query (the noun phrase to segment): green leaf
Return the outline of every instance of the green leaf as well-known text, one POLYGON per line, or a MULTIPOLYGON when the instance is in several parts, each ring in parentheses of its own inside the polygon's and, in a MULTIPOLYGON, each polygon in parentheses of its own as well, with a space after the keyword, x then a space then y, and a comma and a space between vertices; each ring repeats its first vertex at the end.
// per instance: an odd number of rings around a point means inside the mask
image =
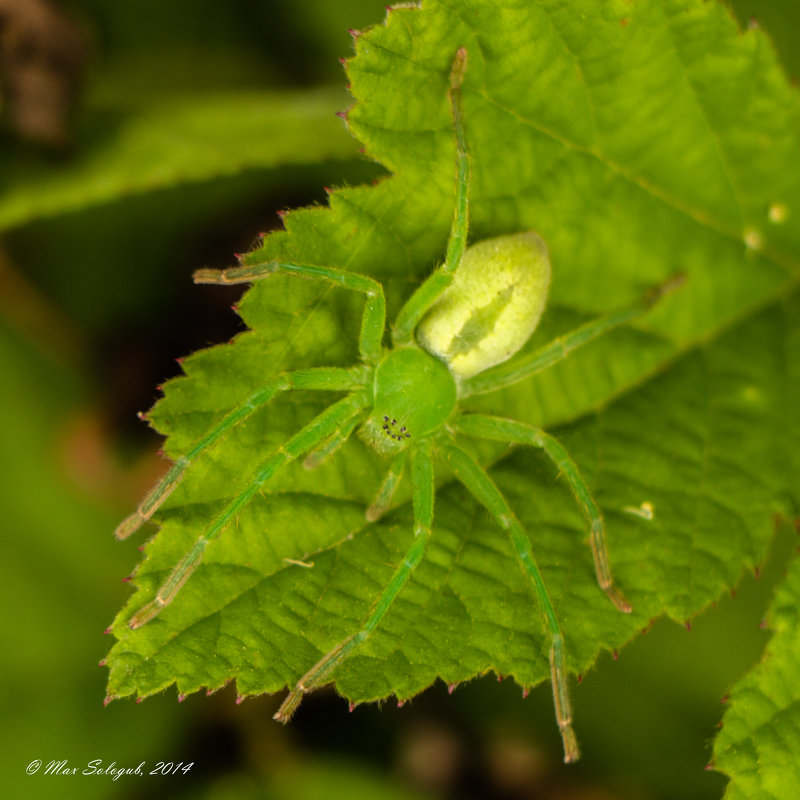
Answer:
POLYGON ((800 665, 800 610, 797 605, 800 594, 800 560, 795 558, 784 581, 779 588, 769 614, 769 622, 774 634, 761 664, 735 686, 730 695, 731 706, 724 716, 722 729, 715 742, 714 757, 716 768, 732 777, 726 795, 727 800, 794 797, 800 780, 800 765, 797 755, 800 750, 800 693, 796 678, 800 665))
POLYGON ((67 165, 55 172, 50 163, 36 163, 31 155, 10 154, 4 166, 5 184, 0 191, 0 230, 124 198, 128 196, 236 174, 252 169, 266 169, 288 164, 306 164, 329 159, 348 159, 356 156, 355 147, 335 115, 345 103, 344 95, 335 89, 301 93, 251 92, 188 100, 171 98, 144 110, 96 109, 83 124, 87 130, 81 149, 67 165))
MULTIPOLYGON (((715 742, 714 761, 717 769, 731 777, 726 796, 729 800, 767 798, 771 800, 794 797, 800 778, 800 691, 796 679, 800 664, 800 559, 795 557, 778 589, 768 615, 768 624, 774 634, 759 665, 735 685, 730 694, 730 707, 723 719, 723 728, 715 742)), ((793 410, 788 419, 789 424, 783 431, 787 459, 783 466, 791 484, 790 493, 795 503, 800 492, 798 462, 800 447, 800 421, 796 411, 800 405, 800 303, 795 301, 790 309, 792 323, 785 339, 783 357, 787 377, 784 394, 786 407, 793 410)))
MULTIPOLYGON (((569 448, 606 516, 612 570, 635 609, 629 617, 615 611, 595 582, 584 524, 569 492, 539 454, 517 451, 495 464, 492 474, 530 534, 567 640, 569 667, 583 673, 604 649, 618 649, 658 614, 686 621, 764 558, 779 498, 797 501, 796 461, 784 434, 795 409, 784 401, 789 364, 783 346, 795 326, 800 258, 800 107, 765 38, 757 30, 741 34, 723 6, 698 0, 582 3, 549 0, 533 3, 452 0, 393 10, 385 24, 362 35, 347 69, 356 103, 349 112, 350 129, 394 176, 374 186, 335 191, 328 208, 299 210, 286 218, 287 232, 269 236, 251 259, 281 258, 366 272, 385 283, 390 318, 443 254, 454 200, 453 140, 446 93, 450 64, 458 46, 469 50, 463 106, 472 161, 471 240, 535 228, 550 246, 553 265, 552 297, 531 349, 599 314, 623 307, 656 282, 683 271, 687 284, 636 324, 603 337, 542 374, 468 405, 548 427, 569 448)), ((202 563, 170 606, 146 626, 131 632, 126 621, 147 601, 222 505, 241 492, 256 464, 331 401, 295 392, 258 411, 202 456, 159 513, 160 528, 135 576, 136 593, 114 623, 118 641, 109 657, 111 696, 149 695, 175 683, 182 694, 235 680, 240 694, 273 692, 293 683, 326 652, 357 629, 413 539, 408 502, 377 523, 367 524, 363 513, 388 466, 355 437, 316 474, 292 464, 246 507, 233 527, 208 546, 202 563)), ((337 690, 354 702, 412 696, 438 679, 454 684, 491 670, 529 686, 547 678, 549 640, 505 534, 456 486, 440 475, 434 535, 426 558, 376 631, 334 674, 337 690)), ((250 330, 229 344, 191 355, 150 416, 173 459, 272 374, 291 367, 354 364, 362 300, 303 281, 273 276, 254 285, 238 307, 250 330)))

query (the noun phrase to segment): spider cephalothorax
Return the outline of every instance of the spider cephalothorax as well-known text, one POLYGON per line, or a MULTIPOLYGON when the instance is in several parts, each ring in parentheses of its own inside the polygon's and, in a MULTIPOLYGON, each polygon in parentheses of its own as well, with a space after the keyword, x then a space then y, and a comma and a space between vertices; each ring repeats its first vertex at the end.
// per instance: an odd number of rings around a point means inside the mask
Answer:
POLYGON ((380 453, 389 455, 409 445, 411 441, 427 435, 441 427, 456 408, 456 385, 453 377, 444 363, 418 347, 412 346, 387 351, 375 370, 373 385, 373 410, 361 429, 361 436, 380 453))
POLYGON ((267 491, 270 478, 300 456, 310 470, 336 452, 356 429, 367 444, 391 460, 374 502, 366 510, 367 521, 375 521, 388 509, 409 462, 415 534, 412 545, 358 628, 323 655, 297 682, 274 717, 286 722, 305 694, 329 681, 336 667, 372 635, 424 556, 433 525, 435 489, 434 458, 441 460, 509 536, 520 567, 540 607, 550 643, 549 657, 556 711, 566 762, 579 757, 572 726, 562 632, 527 534, 486 470, 459 444, 463 436, 538 447, 557 465, 588 521, 598 584, 617 608, 626 613, 632 608, 611 579, 602 516, 575 464, 557 440, 526 422, 461 411, 459 404, 464 398, 510 386, 566 357, 574 349, 645 312, 675 281, 649 291, 638 304, 591 322, 533 352, 518 354, 538 324, 545 306, 550 279, 550 261, 544 241, 533 231, 486 240, 466 249, 468 226, 469 163, 461 105, 461 86, 466 66, 466 50, 457 52, 450 74, 449 91, 456 144, 456 204, 445 260, 406 301, 391 328, 392 347, 385 347, 386 307, 382 284, 367 276, 331 267, 278 261, 258 262, 254 253, 235 269, 197 271, 197 283, 248 283, 278 272, 330 283, 365 296, 359 340, 360 363, 351 368, 317 367, 275 375, 221 418, 184 454, 116 533, 124 539, 150 517, 172 491, 195 459, 238 423, 282 392, 296 390, 346 393, 265 458, 234 497, 213 518, 151 599, 127 621, 131 629, 143 626, 169 606, 200 563, 208 543, 229 529, 256 493, 267 491))

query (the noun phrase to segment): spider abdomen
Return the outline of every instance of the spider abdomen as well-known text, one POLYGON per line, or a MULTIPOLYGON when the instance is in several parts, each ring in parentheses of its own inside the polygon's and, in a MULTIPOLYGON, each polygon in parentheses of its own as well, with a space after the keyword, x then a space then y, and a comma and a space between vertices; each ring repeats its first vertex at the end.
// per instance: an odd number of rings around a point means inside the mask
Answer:
POLYGON ((441 361, 418 347, 413 346, 389 351, 376 368, 373 385, 374 401, 372 413, 363 425, 361 433, 365 440, 381 453, 392 453, 412 443, 417 439, 440 428, 455 409, 456 401, 456 387, 452 375, 441 361))
POLYGON ((497 237, 480 242, 468 248, 455 272, 453 281, 417 327, 417 339, 424 348, 445 362, 457 378, 466 379, 510 358, 527 342, 539 322, 546 303, 550 280, 550 263, 547 248, 542 238, 534 231, 497 237))

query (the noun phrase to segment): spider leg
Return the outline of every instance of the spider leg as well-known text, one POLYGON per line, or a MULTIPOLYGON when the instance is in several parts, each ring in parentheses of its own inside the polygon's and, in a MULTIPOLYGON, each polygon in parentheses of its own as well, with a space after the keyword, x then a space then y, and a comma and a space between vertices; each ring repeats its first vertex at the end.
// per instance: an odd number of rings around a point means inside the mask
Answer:
POLYGON ((380 355, 385 322, 386 309, 383 288, 379 282, 364 275, 336 268, 305 264, 297 264, 275 260, 261 263, 246 263, 241 266, 223 270, 201 269, 194 272, 194 283, 225 285, 230 284, 251 283, 272 274, 281 272, 311 279, 324 281, 354 291, 363 293, 366 297, 359 338, 359 347, 361 358, 368 363, 376 363, 380 355))
POLYGON ((563 635, 550 598, 532 551, 529 537, 488 474, 463 450, 452 442, 442 442, 439 447, 447 462, 458 479, 491 514, 499 525, 508 532, 523 572, 530 581, 539 602, 551 640, 549 656, 552 685, 556 715, 564 750, 564 762, 571 763, 579 758, 579 749, 571 723, 571 709, 565 663, 563 635))
POLYGON ((444 263, 429 276, 417 289, 399 312, 393 329, 393 341, 397 346, 412 342, 415 328, 424 315, 452 281, 453 273, 460 262, 465 249, 468 231, 469 206, 470 165, 463 116, 461 88, 467 64, 467 50, 462 47, 457 52, 451 67, 449 92, 452 118, 456 142, 456 193, 454 214, 444 263))
POLYGON ((260 464, 255 473, 246 486, 216 517, 173 570, 157 592, 155 598, 136 613, 129 621, 129 627, 137 629, 152 619, 171 602, 199 564, 209 543, 221 534, 231 522, 260 490, 263 484, 291 461, 313 448, 339 428, 348 424, 354 418, 361 419, 370 401, 366 393, 357 391, 333 404, 315 418, 260 464))
POLYGON ((304 468, 310 471, 316 469, 320 466, 347 441, 361 420, 361 417, 356 416, 328 437, 317 447, 309 453, 303 462, 304 468))
POLYGON ((459 393, 462 398, 478 394, 487 393, 516 383, 555 364, 580 347, 591 342, 612 329, 629 322, 646 313, 664 296, 683 284, 685 278, 681 273, 671 277, 661 284, 651 288, 637 301, 627 308, 597 318, 556 339, 533 352, 519 356, 473 376, 462 382, 459 393))
POLYGON ((566 450, 555 438, 532 426, 518 421, 478 414, 462 416, 456 424, 456 430, 469 436, 537 447, 541 448, 564 476, 577 502, 590 525, 591 545, 597 579, 600 586, 617 608, 624 613, 629 613, 633 610, 630 604, 614 584, 609 565, 603 518, 586 484, 566 450))
POLYGON ((306 694, 324 684, 332 672, 349 654, 372 634, 424 556, 430 537, 432 528, 435 487, 430 441, 420 440, 412 453, 412 499, 414 515, 414 539, 402 562, 396 569, 387 587, 375 603, 361 629, 338 644, 326 654, 300 679, 295 687, 288 695, 274 716, 276 720, 284 723, 288 721, 306 694))
POLYGON ((381 486, 375 499, 366 510, 366 517, 369 522, 373 522, 380 518, 389 506, 403 474, 408 450, 403 448, 393 460, 389 470, 381 486))
POLYGON ((255 391, 225 416, 192 445, 187 452, 179 457, 160 481, 151 489, 134 512, 119 524, 114 535, 121 540, 131 535, 150 518, 177 486, 188 466, 223 434, 260 407, 270 402, 277 394, 292 389, 324 391, 350 391, 364 384, 363 368, 347 369, 333 368, 313 368, 280 374, 255 391))

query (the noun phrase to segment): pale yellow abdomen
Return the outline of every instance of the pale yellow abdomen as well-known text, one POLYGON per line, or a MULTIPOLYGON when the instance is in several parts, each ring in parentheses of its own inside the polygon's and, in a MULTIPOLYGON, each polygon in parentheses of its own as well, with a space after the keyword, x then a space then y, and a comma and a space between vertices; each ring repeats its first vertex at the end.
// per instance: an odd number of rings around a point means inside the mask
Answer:
POLYGON ((466 250, 457 269, 452 283, 433 306, 417 328, 417 339, 422 347, 445 362, 457 379, 466 379, 508 359, 521 349, 538 325, 546 303, 550 280, 550 263, 547 248, 542 238, 533 231, 480 241, 466 250))

